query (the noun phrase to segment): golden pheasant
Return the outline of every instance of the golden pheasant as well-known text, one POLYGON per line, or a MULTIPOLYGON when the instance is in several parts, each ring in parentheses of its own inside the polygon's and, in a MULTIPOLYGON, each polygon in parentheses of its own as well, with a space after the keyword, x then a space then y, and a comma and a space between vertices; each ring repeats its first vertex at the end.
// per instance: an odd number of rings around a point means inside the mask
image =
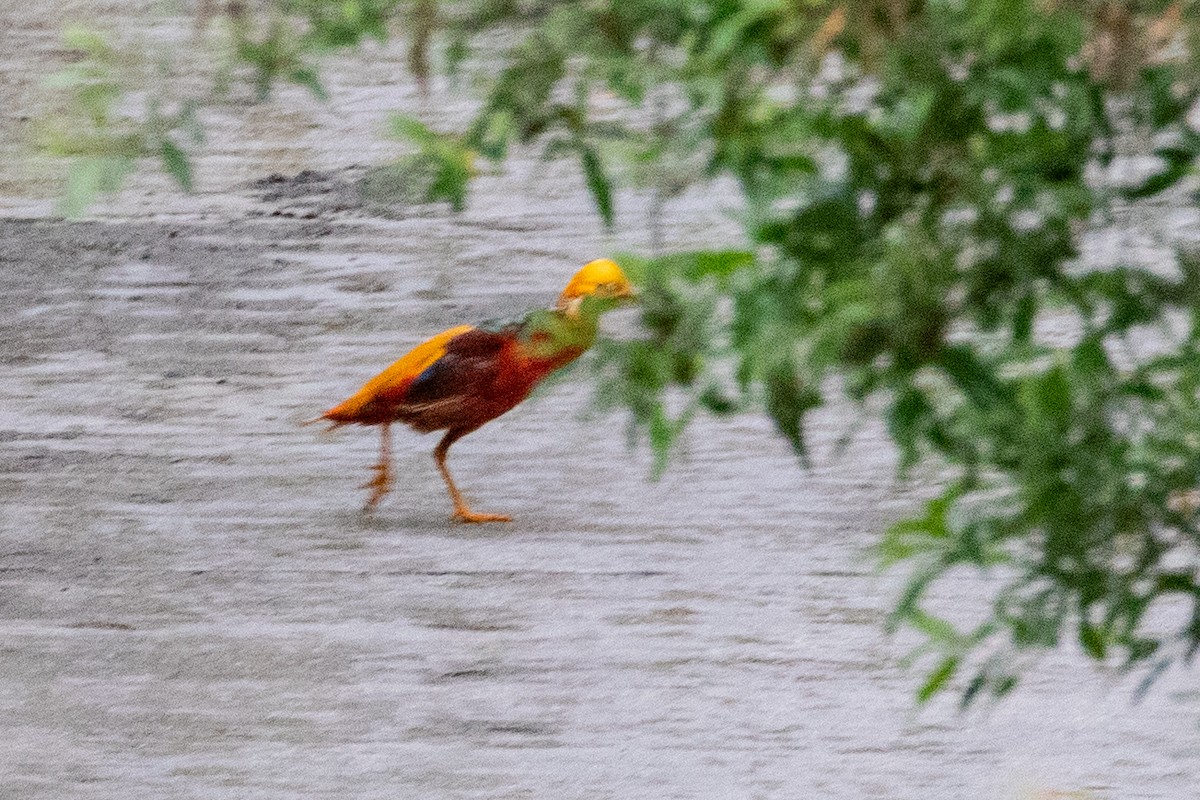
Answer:
POLYGON ((633 289, 618 264, 604 258, 586 264, 569 282, 553 308, 537 310, 514 322, 458 326, 445 331, 420 344, 367 383, 359 391, 318 418, 332 422, 334 428, 349 424, 379 425, 381 433, 380 459, 374 478, 363 487, 372 489, 365 506, 369 511, 388 493, 392 482, 390 423, 400 421, 420 432, 446 431, 433 453, 454 505, 453 519, 473 523, 511 520, 507 515, 471 512, 451 477, 446 463, 448 450, 455 441, 518 405, 543 378, 579 357, 595 342, 600 314, 635 296, 633 289))

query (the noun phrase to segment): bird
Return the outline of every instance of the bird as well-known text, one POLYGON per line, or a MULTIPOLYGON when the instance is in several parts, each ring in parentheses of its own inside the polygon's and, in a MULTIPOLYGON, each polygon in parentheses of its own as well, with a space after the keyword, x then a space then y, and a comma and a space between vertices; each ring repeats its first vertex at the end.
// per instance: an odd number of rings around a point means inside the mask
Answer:
POLYGON ((589 261, 570 279, 553 307, 537 309, 518 319, 452 327, 419 344, 362 386, 358 391, 314 420, 332 422, 330 429, 352 424, 380 426, 380 461, 372 467, 375 474, 362 488, 370 489, 363 511, 373 510, 392 487, 391 423, 402 422, 420 433, 446 431, 432 453, 454 507, 452 519, 464 523, 509 522, 510 515, 471 511, 456 485, 447 466, 448 451, 456 441, 517 406, 542 379, 578 358, 594 344, 600 315, 636 298, 636 291, 618 264, 608 258, 589 261))

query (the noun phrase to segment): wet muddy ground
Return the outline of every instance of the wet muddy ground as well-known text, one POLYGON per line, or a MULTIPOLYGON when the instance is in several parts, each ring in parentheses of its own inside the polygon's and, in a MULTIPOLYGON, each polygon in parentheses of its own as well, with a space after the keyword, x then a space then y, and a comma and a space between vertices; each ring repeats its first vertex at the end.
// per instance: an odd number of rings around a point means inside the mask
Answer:
MULTIPOLYGON (((599 228, 578 175, 530 156, 479 182, 467 213, 412 206, 382 216, 361 204, 353 187, 371 153, 388 152, 373 128, 384 111, 416 102, 392 58, 335 81, 333 104, 257 110, 251 124, 216 117, 197 195, 181 196, 152 174, 78 224, 51 220, 45 187, 6 192, 0 210, 0 425, 0 798, 615 798, 1192 798, 1200 781, 1200 701, 1194 673, 1169 673, 1143 703, 1132 704, 1132 682, 1098 674, 1073 652, 1035 662, 1020 689, 1003 704, 958 715, 949 696, 918 712, 912 700, 919 676, 899 663, 906 646, 881 631, 897 583, 874 573, 868 550, 886 523, 913 508, 925 487, 896 485, 893 455, 880 426, 868 420, 840 458, 832 450, 852 419, 846 407, 827 408, 813 422, 818 467, 804 473, 761 417, 697 423, 680 458, 660 482, 648 482, 649 454, 626 447, 623 417, 591 414, 587 364, 455 447, 451 465, 479 509, 513 514, 511 525, 457 527, 429 453, 436 439, 398 431, 398 487, 370 517, 359 512, 377 441, 372 430, 348 429, 329 435, 298 423, 339 400, 421 338, 452 324, 508 314, 551 299, 578 264, 597 255, 649 247, 645 197, 622 195, 623 226, 612 235, 599 228)), ((688 247, 736 234, 728 193, 711 188, 669 204, 665 246, 688 247)), ((940 602, 970 606, 989 594, 986 579, 966 576, 940 589, 940 602)), ((606 320, 608 336, 631 335, 635 320, 628 311, 606 320)), ((46 28, 28 27, 28 53, 53 38, 46 28)))

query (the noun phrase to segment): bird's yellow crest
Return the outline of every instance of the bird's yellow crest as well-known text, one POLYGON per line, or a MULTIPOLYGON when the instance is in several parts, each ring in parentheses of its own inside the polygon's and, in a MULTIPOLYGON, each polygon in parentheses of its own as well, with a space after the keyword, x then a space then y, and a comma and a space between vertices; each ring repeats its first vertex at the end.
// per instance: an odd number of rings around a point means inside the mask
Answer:
POLYGON ((585 264, 571 279, 560 296, 558 302, 559 309, 569 307, 573 302, 589 296, 597 296, 607 298, 635 298, 636 293, 621 268, 611 259, 598 259, 585 264))

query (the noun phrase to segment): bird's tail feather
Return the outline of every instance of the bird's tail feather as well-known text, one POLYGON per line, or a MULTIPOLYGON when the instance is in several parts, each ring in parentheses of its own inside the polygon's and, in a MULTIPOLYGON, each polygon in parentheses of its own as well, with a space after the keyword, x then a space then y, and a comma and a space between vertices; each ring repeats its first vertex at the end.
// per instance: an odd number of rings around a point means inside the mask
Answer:
POLYGON ((347 422, 334 420, 329 419, 324 413, 317 417, 301 421, 299 425, 304 427, 323 422, 329 423, 329 427, 324 432, 329 432, 335 430, 348 424, 347 422))

